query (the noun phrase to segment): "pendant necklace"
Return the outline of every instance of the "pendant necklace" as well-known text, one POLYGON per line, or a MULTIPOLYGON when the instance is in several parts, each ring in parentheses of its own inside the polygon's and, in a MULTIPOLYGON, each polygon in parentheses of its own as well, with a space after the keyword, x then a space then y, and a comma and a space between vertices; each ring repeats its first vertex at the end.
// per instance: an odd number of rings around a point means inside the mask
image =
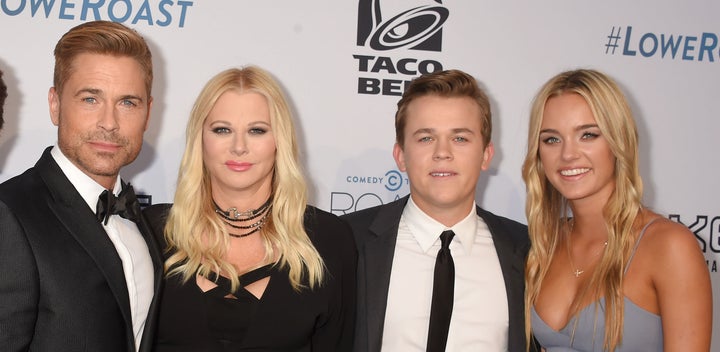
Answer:
MULTIPOLYGON (((567 234, 566 241, 566 245, 568 258, 570 263, 573 275, 577 278, 585 272, 585 270, 581 270, 577 267, 575 265, 572 258, 570 237, 572 233, 574 224, 574 219, 570 224, 570 229, 567 234)), ((607 247, 608 243, 607 241, 604 241, 603 246, 588 258, 593 259, 597 256, 607 247)))

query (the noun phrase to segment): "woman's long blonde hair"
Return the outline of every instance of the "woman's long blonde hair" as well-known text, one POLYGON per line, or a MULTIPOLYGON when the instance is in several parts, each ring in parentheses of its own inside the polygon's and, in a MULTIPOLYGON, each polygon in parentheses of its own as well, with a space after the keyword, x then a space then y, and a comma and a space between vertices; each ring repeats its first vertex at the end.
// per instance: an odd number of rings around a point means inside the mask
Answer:
POLYGON ((612 351, 622 342, 624 300, 623 287, 624 271, 634 244, 634 224, 640 213, 643 187, 638 164, 638 139, 636 125, 625 97, 614 81, 602 73, 588 69, 580 69, 561 73, 552 78, 541 88, 532 104, 528 136, 528 148, 522 171, 527 190, 526 213, 531 243, 526 269, 526 294, 525 303, 526 333, 529 342, 531 334, 530 315, 557 247, 567 231, 568 201, 552 185, 545 176, 539 154, 539 138, 545 105, 548 99, 564 94, 577 94, 584 98, 591 110, 595 119, 615 158, 615 188, 603 210, 608 237, 607 246, 590 280, 587 288, 582 291, 571 308, 572 316, 576 315, 582 307, 579 306, 587 295, 594 297, 604 296, 606 301, 603 350, 612 351))
POLYGON ((322 282, 324 267, 322 259, 310 240, 303 226, 303 221, 307 203, 307 187, 298 158, 298 148, 291 114, 285 98, 279 86, 269 73, 257 67, 250 66, 242 69, 229 69, 219 73, 206 84, 194 104, 186 130, 186 145, 179 172, 177 188, 164 233, 170 251, 175 251, 164 264, 169 275, 180 274, 185 282, 199 274, 206 277, 212 272, 223 273, 231 278, 233 291, 239 286, 238 273, 235 267, 225 259, 230 240, 223 222, 214 211, 209 173, 203 162, 202 129, 206 118, 220 96, 228 91, 261 93, 267 100, 270 112, 270 121, 276 144, 276 152, 272 186, 272 210, 268 221, 261 231, 266 252, 265 261, 273 261, 277 258, 279 268, 288 268, 290 283, 296 291, 308 286, 313 289, 322 282))

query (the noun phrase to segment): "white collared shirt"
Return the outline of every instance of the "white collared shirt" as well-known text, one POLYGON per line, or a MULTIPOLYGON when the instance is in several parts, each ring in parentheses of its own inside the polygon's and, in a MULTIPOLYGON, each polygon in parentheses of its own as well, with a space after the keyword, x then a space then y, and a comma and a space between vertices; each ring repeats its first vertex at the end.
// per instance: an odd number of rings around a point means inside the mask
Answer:
MULTIPOLYGON (((124 275, 127 284, 136 350, 139 350, 141 339, 149 309, 154 293, 154 269, 147 245, 139 230, 134 222, 123 218, 117 215, 111 215, 106 226, 101 223, 115 248, 122 262, 124 275)), ((64 155, 56 144, 51 151, 51 155, 72 184, 94 213, 99 197, 104 188, 79 169, 64 155)), ((119 176, 112 192, 117 195, 121 191, 122 185, 119 176)))
POLYGON ((382 346, 383 351, 425 351, 429 324, 435 260, 441 245, 439 238, 442 231, 450 229, 456 233, 449 247, 455 266, 455 298, 446 351, 507 351, 509 318, 506 289, 495 247, 487 225, 475 212, 475 203, 467 217, 450 228, 436 221, 419 209, 410 196, 400 220, 391 274, 384 327, 382 346))

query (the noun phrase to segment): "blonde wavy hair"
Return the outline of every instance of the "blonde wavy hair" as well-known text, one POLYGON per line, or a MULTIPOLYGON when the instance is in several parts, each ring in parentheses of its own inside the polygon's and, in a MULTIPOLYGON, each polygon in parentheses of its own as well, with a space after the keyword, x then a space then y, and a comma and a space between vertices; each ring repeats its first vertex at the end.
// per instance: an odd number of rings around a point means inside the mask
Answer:
POLYGON ((164 231, 169 251, 176 252, 166 260, 165 267, 169 275, 180 274, 185 283, 197 274, 207 277, 212 272, 227 274, 231 278, 233 291, 239 287, 238 273, 235 267, 225 259, 230 240, 223 222, 214 211, 210 178, 202 156, 202 129, 206 118, 220 96, 227 91, 259 93, 266 98, 269 106, 271 126, 275 137, 276 151, 272 187, 272 210, 268 221, 261 231, 265 249, 265 262, 277 260, 278 267, 288 269, 291 285, 297 291, 308 286, 314 288, 322 283, 324 268, 323 260, 311 242, 303 226, 303 221, 307 203, 307 187, 298 158, 298 149, 292 117, 285 97, 276 81, 265 71, 257 67, 252 66, 240 69, 229 69, 219 73, 206 84, 194 104, 186 130, 186 145, 178 175, 177 189, 164 231))
POLYGON ((558 244, 568 232, 568 201, 552 185, 545 176, 539 154, 539 138, 545 105, 549 99, 564 94, 578 94, 587 102, 604 137, 607 141, 615 158, 614 174, 616 186, 603 210, 608 235, 607 246, 586 288, 582 290, 571 308, 571 315, 575 316, 582 307, 583 298, 604 296, 606 300, 604 342, 604 350, 613 351, 622 342, 624 300, 623 287, 624 271, 633 247, 634 225, 642 207, 641 203, 643 187, 638 164, 638 136, 635 122, 625 97, 614 81, 603 73, 589 69, 579 69, 561 73, 550 79, 538 92, 532 104, 529 127, 527 152, 522 171, 527 190, 526 213, 531 243, 526 269, 526 291, 525 302, 526 334, 529 343, 531 334, 530 313, 539 293, 558 244))

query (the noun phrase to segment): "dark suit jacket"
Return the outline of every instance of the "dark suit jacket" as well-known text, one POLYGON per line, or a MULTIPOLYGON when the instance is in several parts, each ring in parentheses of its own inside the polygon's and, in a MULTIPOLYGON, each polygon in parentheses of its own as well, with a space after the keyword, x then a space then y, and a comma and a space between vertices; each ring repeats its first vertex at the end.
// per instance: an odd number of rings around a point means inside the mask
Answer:
MULTIPOLYGON (((359 352, 380 351, 381 347, 390 277, 400 218, 408 200, 407 196, 394 202, 345 215, 341 217, 350 223, 358 245, 358 305, 354 351, 359 352)), ((509 312, 509 352, 525 352, 524 313, 524 266, 529 246, 527 227, 509 219, 497 216, 478 207, 477 213, 489 227, 498 256, 506 287, 509 312)))
MULTIPOLYGON (((93 212, 68 180, 50 154, 48 147, 34 167, 0 185, 0 347, 2 351, 135 352, 129 298, 121 261, 111 241, 93 212)), ((137 225, 147 243, 155 269, 155 291, 159 290, 162 276, 161 254, 147 222, 144 218, 137 225)), ((155 298, 151 305, 141 344, 140 351, 150 351, 156 318, 157 303, 155 298)))

